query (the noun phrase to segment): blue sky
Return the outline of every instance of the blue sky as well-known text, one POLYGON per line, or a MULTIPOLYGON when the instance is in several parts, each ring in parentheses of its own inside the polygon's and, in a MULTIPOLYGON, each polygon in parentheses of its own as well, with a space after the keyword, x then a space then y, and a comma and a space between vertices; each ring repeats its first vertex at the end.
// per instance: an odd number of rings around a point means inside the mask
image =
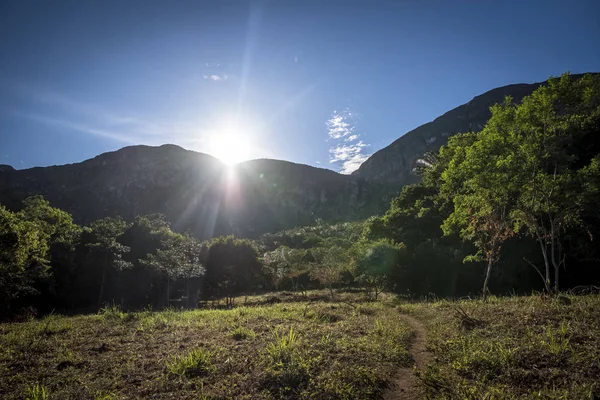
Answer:
POLYGON ((223 146, 231 145, 234 158, 278 158, 351 173, 366 157, 412 129, 490 89, 511 83, 540 81, 568 70, 574 73, 600 71, 600 3, 596 1, 493 1, 489 0, 455 1, 241 1, 41 1, 3 0, 0 5, 0 163, 22 168, 77 162, 127 145, 175 143, 189 149, 223 155, 223 146))

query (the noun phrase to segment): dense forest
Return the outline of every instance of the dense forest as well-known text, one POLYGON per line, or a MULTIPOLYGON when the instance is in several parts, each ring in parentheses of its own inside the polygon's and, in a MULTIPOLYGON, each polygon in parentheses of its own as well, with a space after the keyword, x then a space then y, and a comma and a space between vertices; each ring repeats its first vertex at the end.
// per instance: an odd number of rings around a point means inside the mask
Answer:
POLYGON ((552 293, 582 285, 596 285, 600 280, 600 255, 597 244, 600 226, 600 78, 589 74, 577 80, 567 74, 553 79, 517 104, 510 97, 491 108, 492 116, 481 131, 454 135, 439 152, 424 154, 416 171, 422 178, 418 184, 404 186, 385 214, 362 221, 330 225, 318 219, 314 225, 263 235, 254 240, 230 236, 201 241, 188 233, 174 233, 163 215, 138 216, 129 222, 117 217, 102 218, 82 227, 74 224, 70 214, 51 205, 41 195, 28 198, 14 211, 0 205, 0 312, 2 316, 27 315, 55 310, 77 312, 95 309, 111 302, 126 309, 159 308, 174 306, 194 307, 201 301, 226 298, 230 304, 235 296, 274 289, 303 290, 318 287, 328 288, 333 298, 337 287, 355 286, 373 300, 385 289, 407 296, 462 296, 495 293, 542 291, 552 293))

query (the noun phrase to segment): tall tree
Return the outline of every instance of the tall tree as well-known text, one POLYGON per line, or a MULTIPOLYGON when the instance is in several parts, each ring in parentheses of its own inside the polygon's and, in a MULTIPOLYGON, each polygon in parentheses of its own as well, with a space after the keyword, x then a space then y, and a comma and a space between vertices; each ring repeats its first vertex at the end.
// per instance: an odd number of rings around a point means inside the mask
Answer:
POLYGON ((36 293, 35 285, 36 281, 47 276, 49 262, 47 258, 48 250, 47 236, 37 223, 21 219, 18 214, 13 213, 0 205, 0 315, 12 312, 17 301, 24 296, 36 293))
POLYGON ((384 289, 390 285, 390 277, 394 275, 394 270, 400 267, 400 258, 405 249, 404 244, 396 244, 387 240, 379 240, 374 242, 361 242, 357 243, 353 246, 352 251, 355 267, 356 280, 364 286, 367 297, 371 300, 377 300, 379 295, 384 289))
POLYGON ((195 301, 195 296, 191 296, 190 289, 190 280, 204 275, 205 269, 201 261, 204 251, 202 244, 190 236, 178 234, 171 234, 166 238, 163 248, 159 249, 154 253, 148 254, 142 262, 156 270, 160 276, 164 278, 166 285, 164 293, 164 305, 170 306, 171 288, 172 283, 178 279, 183 279, 185 284, 185 292, 186 306, 191 307, 195 301))
POLYGON ((231 236, 214 238, 208 245, 206 260, 206 296, 225 296, 228 305, 232 305, 234 296, 256 289, 260 285, 263 278, 262 267, 259 261, 258 252, 253 243, 246 239, 238 239, 231 236))
MULTIPOLYGON (((499 259, 503 243, 514 234, 509 218, 513 198, 518 183, 505 166, 504 158, 511 144, 507 138, 514 125, 514 109, 511 104, 511 99, 507 98, 503 106, 495 106, 491 108, 492 116, 483 131, 476 136, 476 140, 471 145, 453 150, 453 158, 441 176, 442 184, 440 190, 441 194, 452 199, 455 208, 442 225, 445 234, 449 234, 458 231, 460 237, 473 243, 477 248, 478 252, 465 258, 465 261, 485 260, 486 264, 485 278, 482 291, 485 299, 489 291, 489 282, 493 266, 499 259)), ((448 144, 449 149, 462 145, 460 138, 456 140, 451 139, 448 144)))
POLYGON ((492 116, 482 131, 475 135, 475 142, 460 148, 452 138, 446 148, 452 153, 452 159, 441 175, 441 195, 452 199, 453 212, 445 221, 443 227, 446 233, 458 228, 462 238, 473 241, 480 251, 473 257, 485 258, 487 262, 486 278, 484 284, 485 296, 492 266, 498 259, 502 243, 517 232, 528 232, 537 240, 544 260, 545 273, 531 263, 542 278, 547 291, 558 291, 560 287, 559 270, 565 264, 564 235, 567 230, 583 226, 581 216, 592 186, 589 181, 589 171, 593 170, 590 157, 583 161, 576 149, 581 147, 581 140, 589 137, 590 131, 598 132, 600 117, 600 84, 598 78, 588 76, 576 81, 566 74, 559 79, 550 79, 548 86, 541 87, 516 106, 508 97, 504 103, 491 108, 492 116))
POLYGON ((588 173, 594 169, 594 161, 580 149, 586 146, 594 148, 590 135, 600 136, 600 78, 588 75, 578 80, 573 79, 568 73, 559 78, 550 79, 547 86, 541 87, 523 101, 516 109, 518 129, 513 131, 511 138, 517 145, 507 157, 507 164, 511 164, 511 171, 518 177, 521 188, 512 217, 517 228, 525 228, 538 242, 544 261, 544 282, 547 289, 560 290, 560 270, 565 264, 564 236, 568 229, 583 227, 582 215, 586 206, 586 199, 597 190, 588 173))
POLYGON ((121 244, 118 240, 125 230, 128 225, 119 217, 107 217, 95 221, 83 229, 81 243, 88 248, 88 263, 96 267, 100 270, 100 281, 98 291, 98 296, 97 305, 101 307, 104 298, 107 276, 110 272, 119 272, 127 268, 131 267, 131 263, 124 260, 123 256, 129 252, 130 248, 121 244))
POLYGON ((76 248, 82 228, 73 223, 72 216, 68 213, 52 206, 41 195, 26 198, 23 202, 23 207, 18 213, 19 218, 36 224, 47 239, 49 250, 48 254, 49 266, 49 281, 45 283, 41 289, 42 293, 45 297, 43 304, 46 308, 72 306, 73 294, 76 290, 76 277, 79 268, 75 260, 76 248))

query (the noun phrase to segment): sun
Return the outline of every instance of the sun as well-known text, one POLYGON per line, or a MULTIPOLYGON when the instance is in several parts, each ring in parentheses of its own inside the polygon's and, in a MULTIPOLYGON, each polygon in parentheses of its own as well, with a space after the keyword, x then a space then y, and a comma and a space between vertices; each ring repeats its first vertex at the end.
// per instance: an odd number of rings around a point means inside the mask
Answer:
POLYGON ((242 131, 236 126, 229 124, 224 124, 226 125, 217 129, 209 136, 208 145, 208 153, 219 159, 227 165, 232 165, 249 159, 251 155, 252 144, 250 138, 250 133, 242 131))

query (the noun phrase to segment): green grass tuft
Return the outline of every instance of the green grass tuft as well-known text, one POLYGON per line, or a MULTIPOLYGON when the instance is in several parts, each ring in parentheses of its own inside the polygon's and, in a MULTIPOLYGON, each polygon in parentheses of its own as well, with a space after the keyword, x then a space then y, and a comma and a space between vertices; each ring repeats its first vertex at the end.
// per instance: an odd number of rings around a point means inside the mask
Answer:
POLYGON ((48 400, 49 398, 49 393, 47 389, 42 385, 39 384, 39 383, 35 383, 37 384, 27 387, 26 394, 25 399, 28 400, 48 400))
POLYGON ((186 355, 184 356, 178 356, 167 363, 167 369, 170 375, 183 376, 190 378, 207 375, 215 370, 215 368, 212 362, 213 353, 201 348, 196 348, 186 355))
POLYGON ((249 339, 253 339, 256 337, 256 333, 251 329, 241 326, 240 326, 233 329, 230 334, 233 339, 239 341, 249 339))
POLYGON ((288 333, 281 333, 278 331, 273 332, 274 341, 267 345, 266 352, 269 364, 274 365, 279 365, 290 362, 297 350, 298 335, 291 326, 288 333))

